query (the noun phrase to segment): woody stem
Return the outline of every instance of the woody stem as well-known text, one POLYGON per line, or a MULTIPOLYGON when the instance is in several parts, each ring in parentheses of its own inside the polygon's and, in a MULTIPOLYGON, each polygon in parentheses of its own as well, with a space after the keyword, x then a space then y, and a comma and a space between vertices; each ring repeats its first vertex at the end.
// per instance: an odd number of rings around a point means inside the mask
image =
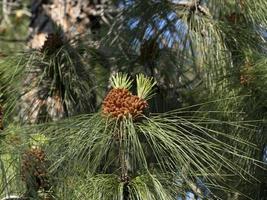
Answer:
POLYGON ((128 180, 128 174, 127 159, 127 155, 125 147, 125 139, 126 139, 124 134, 123 127, 124 126, 120 125, 119 148, 120 161, 121 175, 121 181, 123 182, 127 182, 128 180))

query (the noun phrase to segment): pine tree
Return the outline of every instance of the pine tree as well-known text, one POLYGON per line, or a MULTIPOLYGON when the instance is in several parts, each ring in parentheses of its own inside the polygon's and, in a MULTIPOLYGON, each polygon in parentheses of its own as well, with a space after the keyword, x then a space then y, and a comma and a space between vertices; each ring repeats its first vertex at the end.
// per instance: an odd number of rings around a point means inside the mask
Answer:
MULTIPOLYGON (((41 0, 31 2, 31 18, 29 28, 28 49, 0 58, 1 102, 3 106, 3 124, 4 130, 0 132, 1 136, 0 162, 1 168, 0 194, 8 195, 15 193, 25 199, 132 199, 163 200, 184 198, 188 192, 194 193, 194 199, 264 199, 266 195, 266 164, 261 162, 267 140, 266 131, 266 93, 265 88, 267 83, 266 52, 266 19, 267 3, 263 0, 255 2, 248 0, 206 0, 179 1, 163 0, 81 1, 41 0)), ((5 23, 18 16, 11 13, 3 13, 5 23)), ((3 1, 3 6, 7 6, 9 1, 3 1)), ((17 7, 11 8, 16 12, 17 7)))

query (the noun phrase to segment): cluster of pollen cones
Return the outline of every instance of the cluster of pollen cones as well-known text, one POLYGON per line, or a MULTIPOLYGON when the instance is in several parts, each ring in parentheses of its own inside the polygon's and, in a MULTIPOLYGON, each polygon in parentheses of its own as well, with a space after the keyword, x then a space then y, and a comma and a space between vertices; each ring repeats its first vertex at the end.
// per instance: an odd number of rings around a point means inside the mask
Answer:
POLYGON ((41 148, 31 148, 25 152, 22 158, 22 177, 25 182, 30 182, 30 184, 33 184, 36 188, 41 189, 41 188, 45 189, 49 187, 48 178, 46 167, 48 167, 46 165, 47 161, 45 153, 41 148))
POLYGON ((130 117, 130 116, 135 119, 136 118, 142 114, 144 110, 148 107, 148 104, 146 100, 142 99, 137 96, 132 94, 129 90, 125 89, 115 88, 110 91, 104 100, 102 106, 102 110, 105 115, 111 116, 115 118, 120 119, 124 117, 130 117))

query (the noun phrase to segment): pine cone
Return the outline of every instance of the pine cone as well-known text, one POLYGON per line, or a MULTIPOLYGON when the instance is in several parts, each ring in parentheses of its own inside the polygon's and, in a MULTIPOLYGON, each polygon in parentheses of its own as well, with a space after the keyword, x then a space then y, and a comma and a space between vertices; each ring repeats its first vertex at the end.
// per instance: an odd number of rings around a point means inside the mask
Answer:
POLYGON ((46 167, 47 169, 47 161, 45 153, 41 148, 32 148, 28 150, 27 150, 22 157, 22 164, 21 168, 22 174, 22 179, 27 183, 25 184, 33 185, 37 190, 42 189, 48 189, 49 187, 48 177, 46 167))
POLYGON ((104 100, 102 106, 102 110, 105 115, 112 116, 112 117, 120 119, 124 117, 128 117, 132 116, 133 120, 134 119, 141 115, 145 109, 146 107, 147 109, 148 105, 147 101, 142 99, 137 96, 132 94, 131 92, 126 89, 112 89, 108 94, 104 100))

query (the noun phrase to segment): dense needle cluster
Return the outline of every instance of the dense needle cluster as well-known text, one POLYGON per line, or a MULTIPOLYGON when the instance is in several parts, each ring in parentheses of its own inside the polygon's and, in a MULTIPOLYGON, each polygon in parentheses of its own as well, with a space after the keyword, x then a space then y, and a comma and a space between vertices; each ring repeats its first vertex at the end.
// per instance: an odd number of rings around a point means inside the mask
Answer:
POLYGON ((49 187, 47 171, 46 169, 47 167, 46 165, 47 161, 45 153, 41 148, 31 148, 25 152, 22 158, 22 177, 24 181, 33 186, 38 190, 39 189, 46 189, 49 187))
POLYGON ((120 119, 124 117, 127 117, 132 116, 132 118, 135 118, 139 116, 143 113, 144 109, 148 107, 148 104, 146 100, 142 99, 137 96, 132 94, 129 90, 125 89, 115 88, 110 91, 104 100, 102 105, 103 113, 112 117, 120 119))

